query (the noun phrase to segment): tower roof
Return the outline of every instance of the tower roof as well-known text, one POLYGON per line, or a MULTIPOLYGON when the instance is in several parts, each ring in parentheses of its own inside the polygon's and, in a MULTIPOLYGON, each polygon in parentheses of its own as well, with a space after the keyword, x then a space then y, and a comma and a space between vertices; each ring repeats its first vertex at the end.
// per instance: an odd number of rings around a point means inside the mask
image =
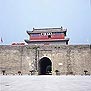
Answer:
POLYGON ((60 32, 66 32, 67 30, 68 29, 63 29, 62 27, 60 28, 47 28, 37 29, 33 28, 33 31, 27 31, 27 32, 29 35, 33 33, 47 33, 60 32))
POLYGON ((69 40, 69 38, 65 38, 67 39, 55 39, 51 40, 53 39, 47 40, 48 39, 44 40, 25 40, 26 43, 32 43, 35 42, 33 43, 37 42, 35 43, 39 42, 37 43, 42 42, 65 42, 63 41, 68 42, 69 40))

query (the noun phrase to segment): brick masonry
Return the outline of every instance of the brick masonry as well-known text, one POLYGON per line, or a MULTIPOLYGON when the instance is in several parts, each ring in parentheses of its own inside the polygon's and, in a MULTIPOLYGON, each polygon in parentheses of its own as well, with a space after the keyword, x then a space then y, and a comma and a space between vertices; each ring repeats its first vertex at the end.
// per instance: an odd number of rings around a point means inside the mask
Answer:
POLYGON ((43 46, 43 45, 38 46, 32 45, 33 46, 28 45, 22 46, 3 45, 0 45, 0 74, 2 74, 2 70, 5 70, 5 73, 8 74, 17 74, 19 70, 20 72, 21 70, 22 74, 29 74, 31 70, 36 70, 38 73, 39 68, 38 63, 40 59, 44 57, 48 57, 51 60, 52 64, 52 74, 55 74, 55 70, 59 70, 60 72, 60 74, 69 74, 71 73, 77 75, 82 75, 84 74, 84 70, 87 70, 89 75, 90 73, 91 75, 91 45, 50 45, 52 46, 47 45, 43 46))

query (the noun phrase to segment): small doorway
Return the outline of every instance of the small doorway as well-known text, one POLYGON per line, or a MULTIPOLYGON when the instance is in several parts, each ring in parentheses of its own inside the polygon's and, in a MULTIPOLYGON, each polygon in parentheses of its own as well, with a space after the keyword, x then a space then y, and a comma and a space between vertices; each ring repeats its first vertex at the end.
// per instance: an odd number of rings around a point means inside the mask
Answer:
POLYGON ((40 59, 38 66, 39 68, 39 75, 51 75, 52 73, 52 64, 50 59, 46 57, 42 57, 44 58, 40 59))

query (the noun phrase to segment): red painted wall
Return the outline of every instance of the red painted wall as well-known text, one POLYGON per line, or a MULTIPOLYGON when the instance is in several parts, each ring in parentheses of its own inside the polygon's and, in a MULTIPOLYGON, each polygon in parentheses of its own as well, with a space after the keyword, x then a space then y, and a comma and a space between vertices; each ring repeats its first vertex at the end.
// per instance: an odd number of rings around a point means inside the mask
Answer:
POLYGON ((48 35, 44 35, 36 36, 30 36, 30 40, 38 40, 51 39, 64 39, 64 37, 65 39, 64 34, 60 34, 56 35, 55 34, 50 36, 52 37, 50 38, 48 38, 48 35))

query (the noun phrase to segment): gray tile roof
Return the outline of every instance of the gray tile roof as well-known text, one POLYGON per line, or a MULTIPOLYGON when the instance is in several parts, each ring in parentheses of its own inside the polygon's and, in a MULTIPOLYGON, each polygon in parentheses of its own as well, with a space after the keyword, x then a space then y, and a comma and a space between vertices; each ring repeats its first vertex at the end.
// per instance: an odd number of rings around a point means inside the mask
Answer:
POLYGON ((68 29, 58 28, 49 28, 37 29, 33 28, 33 31, 27 31, 28 34, 35 33, 46 33, 59 32, 66 32, 67 30, 68 29))
POLYGON ((28 43, 35 42, 60 42, 65 41, 69 41, 69 38, 65 38, 67 39, 53 39, 47 40, 49 39, 41 40, 26 40, 24 41, 28 43))

